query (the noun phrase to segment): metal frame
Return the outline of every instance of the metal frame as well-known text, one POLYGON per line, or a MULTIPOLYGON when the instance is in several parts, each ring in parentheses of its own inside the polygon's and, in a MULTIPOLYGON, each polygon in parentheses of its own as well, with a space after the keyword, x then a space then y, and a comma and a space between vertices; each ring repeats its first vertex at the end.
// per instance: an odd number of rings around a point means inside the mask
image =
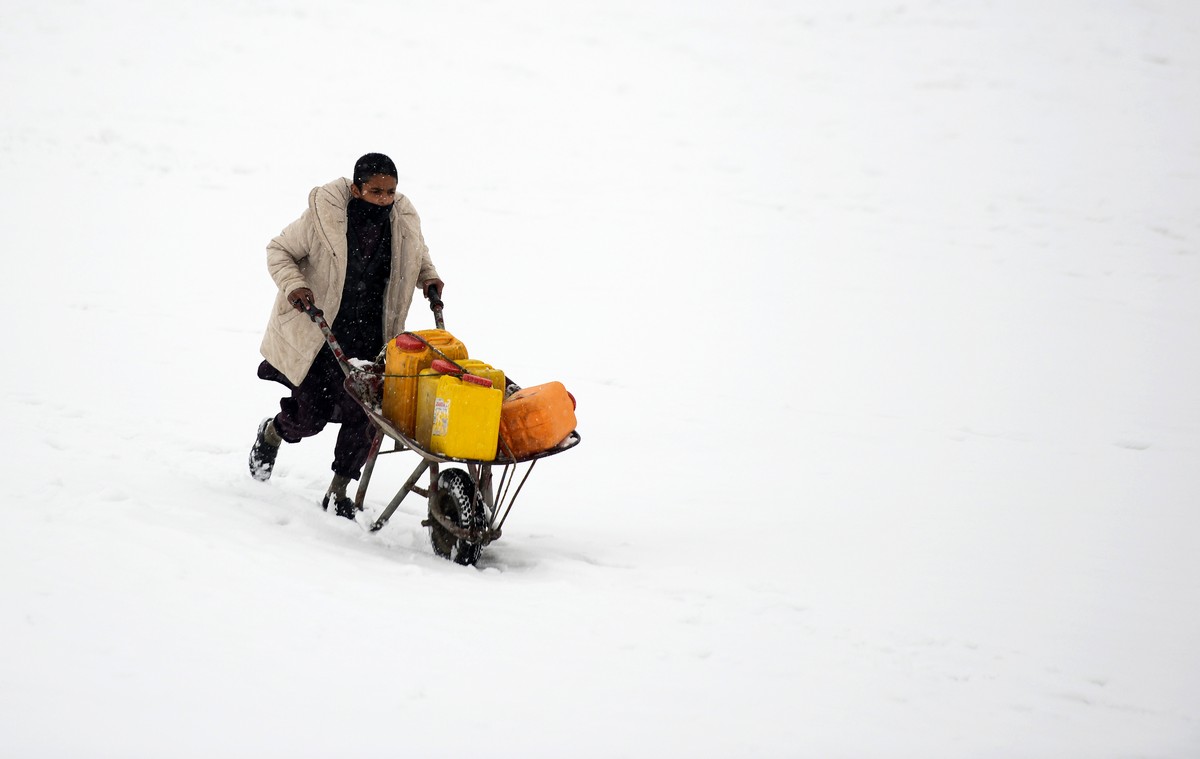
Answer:
MULTIPOLYGON (((356 510, 363 510, 366 494, 379 454, 411 450, 422 458, 408 479, 369 529, 373 532, 382 529, 408 494, 414 492, 426 498, 430 516, 455 537, 473 544, 487 545, 500 537, 501 529, 536 462, 541 459, 575 447, 582 440, 575 430, 555 448, 517 459, 507 450, 501 451, 494 462, 443 456, 423 449, 413 440, 398 430, 376 407, 376 400, 382 396, 383 374, 354 367, 344 353, 319 309, 311 304, 302 309, 320 329, 345 375, 344 388, 369 417, 376 430, 354 499, 356 510), (489 515, 488 526, 481 534, 460 528, 437 508, 437 488, 439 466, 443 463, 463 463, 476 490, 481 496, 489 515), (517 476, 517 466, 528 463, 528 467, 510 498, 507 494, 517 476), (381 451, 384 435, 395 440, 393 450, 381 451), (492 469, 495 464, 503 467, 494 491, 492 469), (427 470, 430 478, 428 488, 421 488, 416 484, 427 470)), ((426 291, 438 328, 444 328, 440 294, 432 284, 426 291)), ((509 380, 506 395, 521 388, 509 380)), ((422 525, 429 526, 430 520, 423 520, 422 525)))
MULTIPOLYGON (((501 537, 501 530, 537 460, 574 448, 582 440, 575 430, 555 448, 517 459, 502 451, 494 462, 444 456, 421 448, 418 443, 402 433, 375 407, 374 400, 377 394, 373 385, 375 378, 361 376, 356 372, 346 377, 345 388, 367 414, 376 430, 355 496, 356 509, 362 509, 377 459, 380 455, 408 451, 418 454, 422 458, 408 479, 369 528, 372 533, 383 528, 409 493, 415 493, 427 499, 429 515, 455 537, 473 543, 489 544, 501 537), (459 527, 437 508, 437 482, 441 464, 462 463, 489 513, 488 527, 480 534, 459 527), (426 472, 430 473, 428 487, 420 487, 417 483, 426 472), (382 450, 384 437, 394 440, 393 449, 382 450), (497 479, 492 472, 494 465, 502 469, 497 479), (523 476, 518 467, 526 464, 523 476)), ((421 523, 428 527, 429 519, 421 523)))

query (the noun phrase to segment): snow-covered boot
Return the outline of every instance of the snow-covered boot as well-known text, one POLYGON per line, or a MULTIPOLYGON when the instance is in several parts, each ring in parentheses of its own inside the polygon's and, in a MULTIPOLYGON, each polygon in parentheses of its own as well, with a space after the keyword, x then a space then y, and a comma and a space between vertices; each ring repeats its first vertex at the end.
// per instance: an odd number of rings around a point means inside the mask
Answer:
POLYGON ((261 481, 265 481, 270 479, 280 445, 283 441, 274 428, 273 419, 269 417, 262 421, 258 429, 257 437, 249 456, 249 468, 252 478, 261 481))
POLYGON ((333 501, 337 516, 353 520, 356 512, 354 501, 346 495, 346 490, 351 478, 339 475, 335 475, 323 500, 322 505, 325 510, 329 509, 330 502, 333 501))

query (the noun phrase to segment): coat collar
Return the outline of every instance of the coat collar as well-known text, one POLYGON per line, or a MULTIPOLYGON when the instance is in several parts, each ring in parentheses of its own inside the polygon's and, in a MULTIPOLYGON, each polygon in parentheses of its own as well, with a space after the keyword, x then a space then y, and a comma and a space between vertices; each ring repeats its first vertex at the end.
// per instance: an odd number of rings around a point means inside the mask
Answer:
POLYGON ((346 211, 351 197, 349 180, 342 178, 314 189, 310 201, 310 208, 316 220, 316 226, 319 234, 333 254, 344 261, 347 254, 346 232, 347 228, 347 216, 346 211))
MULTIPOLYGON (((335 257, 345 261, 348 255, 347 234, 347 210, 351 197, 351 179, 341 178, 313 190, 310 196, 310 209, 316 220, 316 227, 319 234, 335 257)), ((404 234, 398 223, 398 208, 403 197, 398 193, 389 216, 395 241, 404 234)))

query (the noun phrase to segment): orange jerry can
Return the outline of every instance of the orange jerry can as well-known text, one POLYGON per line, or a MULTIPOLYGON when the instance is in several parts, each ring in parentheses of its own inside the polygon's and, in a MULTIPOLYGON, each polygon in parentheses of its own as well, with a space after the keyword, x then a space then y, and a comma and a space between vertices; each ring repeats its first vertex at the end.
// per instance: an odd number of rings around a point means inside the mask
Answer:
POLYGON ((564 440, 576 427, 575 399, 560 382, 551 382, 518 390, 503 401, 501 409, 500 432, 500 451, 519 459, 554 447, 564 440))
POLYGON ((381 402, 382 414, 394 424, 402 433, 410 438, 414 436, 417 399, 418 378, 422 370, 430 367, 439 354, 435 349, 450 359, 459 360, 468 358, 467 350, 463 343, 444 330, 431 329, 399 334, 387 343, 383 392, 381 402))

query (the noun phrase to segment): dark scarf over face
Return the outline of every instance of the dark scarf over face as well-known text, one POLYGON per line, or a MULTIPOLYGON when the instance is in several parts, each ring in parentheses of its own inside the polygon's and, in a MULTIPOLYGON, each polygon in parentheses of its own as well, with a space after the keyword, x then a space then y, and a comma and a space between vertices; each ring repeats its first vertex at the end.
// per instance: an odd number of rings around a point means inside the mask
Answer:
POLYGON ((388 219, 393 203, 385 206, 379 206, 359 198, 352 197, 347 208, 348 217, 351 223, 360 222, 366 222, 376 224, 384 222, 388 219))
POLYGON ((349 357, 368 359, 374 358, 383 345, 383 299, 390 273, 391 255, 391 236, 390 213, 392 205, 378 206, 357 198, 352 198, 347 208, 347 236, 348 252, 347 269, 341 307, 332 329, 349 357))
POLYGON ((347 209, 348 231, 348 240, 352 261, 358 247, 358 253, 371 257, 384 231, 389 226, 389 217, 392 205, 378 206, 358 198, 351 198, 347 209))

